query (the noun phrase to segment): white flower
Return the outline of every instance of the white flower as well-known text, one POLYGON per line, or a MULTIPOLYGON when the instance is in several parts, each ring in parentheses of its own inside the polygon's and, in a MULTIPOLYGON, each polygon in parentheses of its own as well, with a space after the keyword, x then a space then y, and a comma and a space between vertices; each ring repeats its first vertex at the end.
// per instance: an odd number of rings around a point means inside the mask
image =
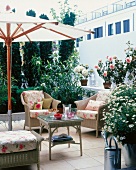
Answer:
POLYGON ((134 124, 130 124, 129 127, 130 128, 134 127, 134 124))
POLYGON ((81 73, 83 69, 86 69, 82 66, 79 66, 80 71, 81 73))
POLYGON ((85 66, 81 65, 80 65, 76 67, 75 66, 74 71, 75 73, 79 73, 80 78, 87 78, 89 74, 89 73, 85 66))
POLYGON ((80 72, 80 68, 78 66, 74 68, 74 72, 79 73, 80 72))
POLYGON ((82 71, 82 75, 85 77, 89 76, 88 75, 88 70, 84 69, 82 71))
POLYGON ((45 83, 42 83, 41 86, 45 86, 45 83))
POLYGON ((40 65, 41 64, 40 61, 36 61, 36 65, 40 65))

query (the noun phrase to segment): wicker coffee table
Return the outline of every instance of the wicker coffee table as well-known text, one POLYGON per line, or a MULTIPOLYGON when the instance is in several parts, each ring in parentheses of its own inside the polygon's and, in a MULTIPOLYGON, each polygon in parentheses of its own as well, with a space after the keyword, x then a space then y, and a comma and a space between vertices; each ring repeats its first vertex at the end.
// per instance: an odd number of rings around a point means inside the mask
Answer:
POLYGON ((47 128, 49 133, 49 138, 47 139, 49 142, 49 160, 51 160, 51 148, 56 145, 64 144, 68 143, 69 148, 70 146, 70 144, 79 144, 80 146, 80 154, 82 157, 82 145, 81 128, 81 123, 83 120, 83 119, 76 116, 74 118, 70 119, 64 117, 63 116, 61 120, 57 120, 52 116, 46 116, 42 115, 37 117, 39 119, 40 123, 40 134, 42 134, 42 131, 45 126, 46 130, 47 128), (60 127, 67 127, 68 133, 69 136, 69 128, 70 126, 74 127, 77 131, 79 135, 79 142, 75 142, 74 140, 66 141, 56 142, 52 142, 52 137, 55 131, 60 127))

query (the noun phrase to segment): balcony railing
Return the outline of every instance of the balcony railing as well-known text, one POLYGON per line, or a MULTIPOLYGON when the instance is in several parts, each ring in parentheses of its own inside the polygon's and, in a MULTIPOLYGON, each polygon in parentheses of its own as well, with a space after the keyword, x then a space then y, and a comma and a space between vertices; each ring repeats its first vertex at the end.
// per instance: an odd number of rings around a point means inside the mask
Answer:
POLYGON ((128 8, 136 6, 136 0, 131 1, 121 0, 119 1, 118 1, 110 5, 105 6, 101 8, 86 14, 79 17, 76 22, 76 25, 84 23, 88 21, 96 19, 100 17, 101 17, 117 12, 121 10, 124 10, 128 8))

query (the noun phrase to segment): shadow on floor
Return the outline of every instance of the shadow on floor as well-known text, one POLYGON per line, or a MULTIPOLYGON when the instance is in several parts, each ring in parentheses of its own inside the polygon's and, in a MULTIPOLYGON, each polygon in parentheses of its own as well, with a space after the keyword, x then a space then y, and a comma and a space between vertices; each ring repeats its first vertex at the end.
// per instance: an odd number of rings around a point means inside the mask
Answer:
POLYGON ((0 169, 1 170, 33 170, 32 166, 20 166, 16 167, 4 168, 0 169))

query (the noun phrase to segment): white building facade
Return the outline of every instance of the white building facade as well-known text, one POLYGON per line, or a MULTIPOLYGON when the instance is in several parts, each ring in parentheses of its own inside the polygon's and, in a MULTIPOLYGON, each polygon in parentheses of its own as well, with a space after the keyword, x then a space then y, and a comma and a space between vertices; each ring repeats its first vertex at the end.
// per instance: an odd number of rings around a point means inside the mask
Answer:
POLYGON ((127 47, 126 43, 129 41, 133 44, 133 47, 136 47, 136 0, 132 0, 124 1, 126 0, 122 0, 109 5, 97 10, 93 11, 90 13, 80 17, 78 21, 77 22, 76 27, 86 29, 90 29, 96 33, 92 34, 89 34, 85 37, 83 37, 79 39, 77 39, 77 46, 79 45, 80 62, 83 64, 88 64, 90 68, 94 69, 95 73, 95 77, 96 83, 97 85, 101 86, 103 81, 98 75, 94 67, 96 65, 97 65, 99 59, 101 59, 105 61, 107 56, 116 56, 124 61, 126 56, 125 51, 124 51, 127 47), (82 39, 82 41, 78 41, 82 39))

